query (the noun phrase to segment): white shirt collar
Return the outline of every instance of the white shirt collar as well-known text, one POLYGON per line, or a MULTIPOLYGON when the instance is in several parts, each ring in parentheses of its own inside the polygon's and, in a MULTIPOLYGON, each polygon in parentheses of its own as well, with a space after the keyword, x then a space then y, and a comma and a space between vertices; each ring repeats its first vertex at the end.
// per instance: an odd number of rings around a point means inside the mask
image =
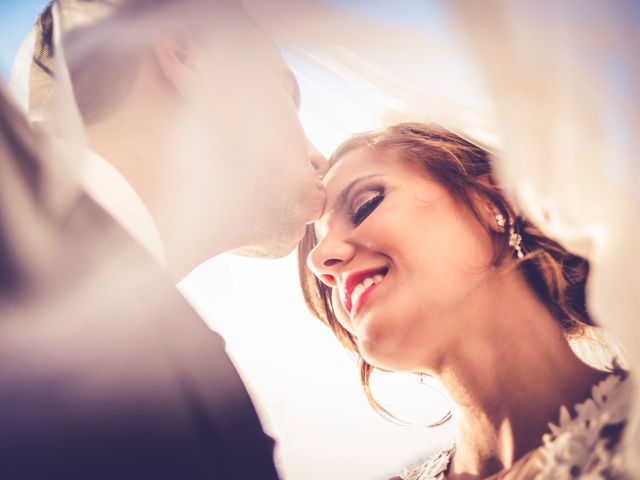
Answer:
POLYGON ((147 250, 161 266, 166 267, 166 257, 161 237, 152 216, 139 196, 123 176, 106 160, 94 152, 88 151, 79 174, 79 183, 91 197, 103 208, 136 240, 147 250))
MULTIPOLYGON (((166 267, 166 258, 160 234, 154 221, 149 211, 139 196, 122 175, 107 161, 94 152, 88 150, 79 173, 79 183, 91 197, 115 219, 120 225, 152 255, 161 266, 166 267)), ((35 39, 33 28, 21 45, 14 63, 11 80, 9 85, 20 106, 27 112, 29 103, 29 75, 35 39)))

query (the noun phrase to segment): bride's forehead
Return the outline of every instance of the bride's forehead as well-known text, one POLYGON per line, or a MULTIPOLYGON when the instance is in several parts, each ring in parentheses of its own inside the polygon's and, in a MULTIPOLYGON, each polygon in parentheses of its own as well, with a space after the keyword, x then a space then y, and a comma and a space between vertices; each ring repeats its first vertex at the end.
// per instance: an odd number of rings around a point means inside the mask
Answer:
POLYGON ((381 166, 381 153, 369 148, 364 149, 359 149, 348 152, 338 158, 322 179, 327 189, 343 182, 348 182, 350 178, 354 178, 361 175, 365 172, 381 166))
POLYGON ((411 173, 410 170, 413 170, 411 163, 402 160, 396 152, 386 150, 382 150, 368 147, 350 151, 339 157, 324 177, 323 180, 329 200, 333 196, 339 195, 342 190, 355 180, 362 177, 383 174, 402 174, 402 172, 411 173))

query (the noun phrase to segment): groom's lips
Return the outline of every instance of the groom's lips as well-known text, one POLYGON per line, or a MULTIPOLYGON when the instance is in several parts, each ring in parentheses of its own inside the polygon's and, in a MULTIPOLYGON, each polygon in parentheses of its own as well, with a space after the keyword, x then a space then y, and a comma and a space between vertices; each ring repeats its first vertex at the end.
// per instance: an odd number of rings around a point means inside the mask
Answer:
POLYGON ((323 214, 325 209, 326 201, 326 194, 324 186, 322 182, 318 182, 315 186, 315 191, 310 194, 310 196, 313 196, 309 203, 315 203, 316 208, 313 212, 312 218, 305 223, 310 224, 318 220, 323 214))

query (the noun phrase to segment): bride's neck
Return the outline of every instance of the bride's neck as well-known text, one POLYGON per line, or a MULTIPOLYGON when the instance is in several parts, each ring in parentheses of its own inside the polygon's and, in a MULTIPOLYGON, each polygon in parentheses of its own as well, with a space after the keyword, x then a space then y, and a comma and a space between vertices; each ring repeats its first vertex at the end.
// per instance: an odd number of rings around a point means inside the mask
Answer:
POLYGON ((591 386, 607 375, 582 363, 572 351, 561 328, 545 306, 526 285, 517 272, 513 272, 514 277, 501 283, 498 290, 495 284, 485 291, 500 292, 499 299, 495 294, 484 295, 483 302, 475 302, 473 315, 468 315, 470 330, 443 361, 435 373, 455 403, 453 414, 457 424, 456 452, 450 472, 452 477, 459 475, 465 478, 485 477, 511 465, 529 451, 538 446, 549 422, 557 422, 559 409, 563 405, 570 407, 589 396, 591 386))

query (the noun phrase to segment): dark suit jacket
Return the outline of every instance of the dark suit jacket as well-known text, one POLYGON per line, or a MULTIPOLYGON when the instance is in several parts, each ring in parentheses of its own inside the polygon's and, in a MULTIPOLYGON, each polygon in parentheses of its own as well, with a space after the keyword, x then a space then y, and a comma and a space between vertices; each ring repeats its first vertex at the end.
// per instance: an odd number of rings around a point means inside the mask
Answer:
POLYGON ((273 442, 265 435, 244 386, 226 354, 223 341, 204 324, 149 257, 114 221, 82 192, 72 192, 54 208, 50 200, 57 187, 49 182, 49 168, 57 162, 47 150, 45 141, 35 135, 0 90, 0 364, 0 479, 276 479, 277 475, 273 463, 273 442))

